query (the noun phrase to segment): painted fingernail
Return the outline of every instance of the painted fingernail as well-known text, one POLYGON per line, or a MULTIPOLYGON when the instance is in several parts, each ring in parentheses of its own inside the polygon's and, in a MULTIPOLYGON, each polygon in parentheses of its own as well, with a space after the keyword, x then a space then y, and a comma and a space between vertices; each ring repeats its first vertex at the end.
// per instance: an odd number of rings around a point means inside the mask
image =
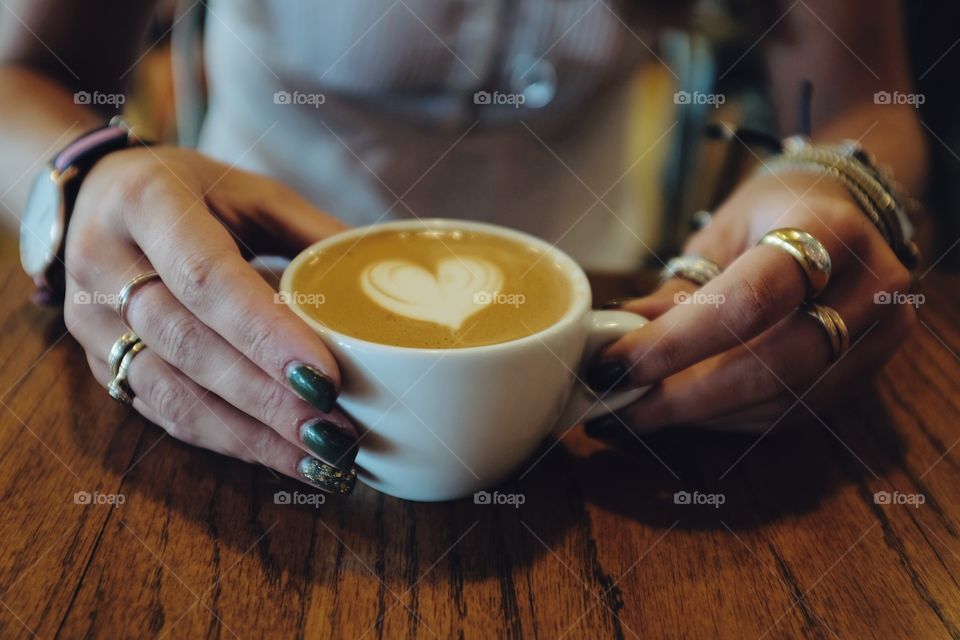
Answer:
POLYGON ((343 471, 320 460, 308 456, 302 459, 297 466, 297 471, 304 480, 313 486, 327 492, 342 495, 346 495, 352 492, 356 482, 357 474, 355 467, 347 471, 343 471))
POLYGON ((602 305, 600 309, 606 310, 610 310, 619 309, 636 298, 630 297, 622 297, 618 298, 612 299, 602 305))
POLYGON ((592 438, 600 440, 606 440, 612 437, 618 432, 623 430, 623 426, 617 418, 610 413, 585 423, 584 428, 586 435, 592 438))
POLYGON ((336 401, 337 391, 332 380, 313 366, 301 363, 294 363, 288 367, 287 378, 290 385, 301 398, 324 412, 328 412, 333 409, 336 401))
POLYGON ((619 360, 611 359, 609 360, 603 360, 591 366, 587 372, 587 382, 593 390, 604 392, 610 391, 624 387, 630 384, 631 380, 629 374, 629 370, 626 364, 619 360))
POLYGON ((318 458, 339 469, 346 471, 352 468, 358 451, 357 440, 333 422, 321 419, 306 423, 301 429, 301 440, 318 458))

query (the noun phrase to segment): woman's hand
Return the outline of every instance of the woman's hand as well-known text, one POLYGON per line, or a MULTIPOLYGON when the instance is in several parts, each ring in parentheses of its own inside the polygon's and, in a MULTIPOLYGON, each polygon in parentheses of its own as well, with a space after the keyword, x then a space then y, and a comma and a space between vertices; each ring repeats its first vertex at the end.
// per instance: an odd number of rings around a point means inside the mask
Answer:
POLYGON ((135 395, 134 408, 182 441, 272 468, 282 474, 317 483, 304 452, 344 469, 353 466, 355 431, 334 405, 340 378, 335 360, 312 330, 275 296, 274 291, 246 260, 254 254, 292 255, 309 244, 343 229, 344 225, 315 209, 290 189, 268 178, 225 166, 191 150, 159 147, 131 149, 110 154, 95 165, 80 187, 66 243, 67 292, 64 312, 66 325, 85 350, 94 376, 105 386, 113 379, 106 361, 112 345, 127 329, 114 306, 118 292, 135 276, 155 269, 161 277, 135 289, 125 310, 128 325, 148 347, 132 360, 127 381, 135 395))
POLYGON ((724 273, 701 288, 683 279, 670 279, 651 295, 622 305, 654 321, 610 346, 592 376, 608 387, 618 382, 645 385, 660 382, 644 397, 616 416, 607 416, 588 425, 588 431, 599 438, 622 429, 624 423, 639 432, 675 425, 698 425, 765 432, 789 413, 798 420, 818 420, 811 413, 849 392, 879 368, 904 339, 917 317, 913 306, 881 302, 901 301, 910 290, 910 275, 842 185, 829 178, 796 172, 754 177, 741 186, 717 212, 709 225, 691 238, 684 253, 704 256, 724 268, 724 273), (791 226, 809 232, 828 249, 833 266, 830 282, 816 301, 838 311, 850 332, 850 349, 834 363, 827 336, 816 320, 796 310, 807 296, 807 280, 796 260, 772 246, 754 246, 769 230, 791 226))

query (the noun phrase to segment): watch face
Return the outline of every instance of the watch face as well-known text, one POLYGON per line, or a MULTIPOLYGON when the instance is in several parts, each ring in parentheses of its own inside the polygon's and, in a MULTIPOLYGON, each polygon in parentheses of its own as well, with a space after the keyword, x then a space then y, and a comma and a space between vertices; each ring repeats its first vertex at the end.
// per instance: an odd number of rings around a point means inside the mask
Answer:
POLYGON ((25 271, 34 278, 41 276, 55 259, 63 240, 64 225, 63 214, 63 201, 60 176, 48 167, 35 179, 21 223, 20 240, 21 263, 25 271))

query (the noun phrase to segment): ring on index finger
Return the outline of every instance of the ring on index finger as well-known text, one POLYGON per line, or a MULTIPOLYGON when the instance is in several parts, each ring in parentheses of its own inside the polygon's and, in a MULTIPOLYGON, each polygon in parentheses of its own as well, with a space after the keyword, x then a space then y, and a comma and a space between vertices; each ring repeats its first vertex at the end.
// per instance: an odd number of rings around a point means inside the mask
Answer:
POLYGON ((831 259, 829 253, 824 245, 812 235, 805 231, 793 228, 782 228, 772 230, 763 236, 757 244, 772 246, 790 255, 802 269, 806 278, 808 287, 808 298, 814 298, 825 289, 830 278, 832 267, 831 259))

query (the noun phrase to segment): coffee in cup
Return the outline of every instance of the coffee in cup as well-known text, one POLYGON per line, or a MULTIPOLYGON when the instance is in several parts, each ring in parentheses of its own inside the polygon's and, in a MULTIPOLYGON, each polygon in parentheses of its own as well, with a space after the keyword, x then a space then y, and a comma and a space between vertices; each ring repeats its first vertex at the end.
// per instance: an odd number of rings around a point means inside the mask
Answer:
POLYGON ((556 323, 568 311, 572 296, 570 277, 562 265, 541 248, 490 233, 461 229, 417 229, 379 230, 373 227, 367 234, 335 243, 318 250, 297 270, 292 279, 293 295, 301 301, 300 307, 309 316, 334 331, 372 342, 402 347, 436 349, 476 347, 506 342, 536 333, 556 323))

